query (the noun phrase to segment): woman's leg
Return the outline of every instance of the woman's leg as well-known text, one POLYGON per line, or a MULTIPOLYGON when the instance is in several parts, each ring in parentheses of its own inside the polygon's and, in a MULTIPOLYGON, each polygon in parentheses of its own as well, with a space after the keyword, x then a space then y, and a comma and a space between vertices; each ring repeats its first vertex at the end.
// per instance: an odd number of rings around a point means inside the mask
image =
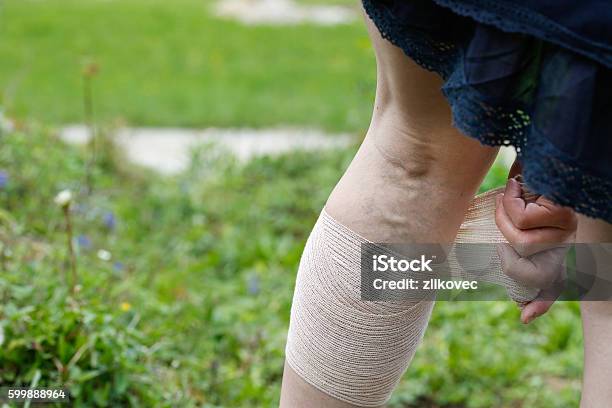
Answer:
MULTIPOLYGON (((376 242, 396 242, 449 243, 453 241, 470 202, 496 154, 496 149, 482 146, 477 142, 461 134, 452 126, 450 109, 440 90, 441 82, 438 76, 419 67, 395 47, 382 38, 369 19, 368 27, 377 58, 377 90, 374 111, 368 134, 353 161, 331 195, 326 205, 326 211, 335 220, 368 240, 376 242)), ((290 365, 286 363, 281 395, 281 407, 340 407, 355 406, 330 396, 302 379, 290 365)), ((376 325, 376 316, 372 315, 372 325, 376 325)), ((363 350, 365 355, 376 350, 363 350)))
MULTIPOLYGON (((583 324, 584 348, 584 365, 583 384, 581 408, 590 408, 609 407, 612 399, 612 302, 600 301, 586 301, 581 303, 581 308, 583 324)), ((577 243, 593 243, 612 242, 612 225, 602 221, 580 216, 577 233, 577 243)), ((579 268, 581 263, 579 252, 577 259, 579 268)), ((598 262, 609 261, 609 254, 607 259, 602 259, 598 262)))

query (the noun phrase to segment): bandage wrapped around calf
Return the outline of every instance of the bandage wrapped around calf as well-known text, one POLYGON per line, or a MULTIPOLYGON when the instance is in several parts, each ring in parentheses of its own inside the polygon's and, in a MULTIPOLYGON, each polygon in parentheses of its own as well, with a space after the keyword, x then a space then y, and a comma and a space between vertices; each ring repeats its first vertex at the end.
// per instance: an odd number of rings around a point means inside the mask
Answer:
MULTIPOLYGON (((354 405, 367 407, 380 406, 386 402, 409 364, 426 328, 434 302, 432 297, 423 298, 423 291, 416 291, 414 297, 403 295, 396 300, 378 301, 363 301, 362 273, 363 248, 376 248, 374 244, 334 220, 323 210, 306 244, 299 266, 291 312, 291 318, 286 350, 286 359, 291 368, 308 383, 334 398, 354 405)), ((496 195, 500 193, 499 188, 477 196, 472 203, 457 236, 456 243, 501 243, 506 241, 497 228, 494 219, 496 195)), ((536 290, 522 286, 502 273, 498 255, 493 246, 488 244, 489 252, 478 254, 479 259, 487 259, 486 273, 479 275, 479 279, 504 286, 513 299, 520 302, 530 301, 538 294, 536 290)), ((452 277, 461 280, 468 272, 460 258, 465 255, 460 249, 444 254, 452 277)), ((427 269, 432 265, 423 258, 414 258, 413 269, 427 269)))

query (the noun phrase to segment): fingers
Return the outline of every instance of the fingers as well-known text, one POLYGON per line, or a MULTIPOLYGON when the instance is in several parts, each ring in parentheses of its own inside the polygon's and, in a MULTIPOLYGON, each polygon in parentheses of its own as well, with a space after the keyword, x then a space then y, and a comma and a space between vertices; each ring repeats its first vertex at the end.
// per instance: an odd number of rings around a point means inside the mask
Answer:
POLYGON ((546 313, 555 302, 555 300, 544 299, 546 300, 535 300, 527 304, 522 310, 520 319, 523 324, 528 324, 532 322, 532 321, 546 313))
POLYGON ((569 247, 558 247, 534 254, 528 257, 523 257, 509 244, 499 244, 497 248, 501 263, 503 272, 509 277, 522 284, 531 287, 541 289, 547 289, 551 288, 558 282, 564 271, 565 259, 569 247))
POLYGON ((531 287, 542 289, 534 300, 521 305, 521 322, 527 324, 546 313, 563 291, 565 257, 570 247, 557 248, 535 254, 528 258, 523 258, 508 244, 499 244, 498 251, 502 265, 502 269, 506 275, 518 282, 531 287))
POLYGON ((538 228, 524 229, 517 227, 506 211, 504 203, 505 194, 496 197, 496 211, 495 218, 498 229, 519 253, 521 256, 526 257, 550 248, 554 248, 561 243, 570 242, 573 238, 575 233, 575 229, 567 230, 555 227, 543 226, 538 228))
POLYGON ((564 290, 564 283, 562 279, 560 279, 547 289, 540 291, 538 297, 532 301, 527 303, 522 309, 521 314, 521 322, 528 325, 530 322, 546 313, 556 301, 564 290))
POLYGON ((545 197, 541 196, 534 202, 526 203, 523 197, 523 190, 521 184, 513 178, 507 180, 505 192, 502 199, 504 207, 508 216, 514 225, 519 229, 524 230, 545 227, 554 227, 566 230, 572 230, 576 228, 577 218, 571 209, 556 205, 545 197))

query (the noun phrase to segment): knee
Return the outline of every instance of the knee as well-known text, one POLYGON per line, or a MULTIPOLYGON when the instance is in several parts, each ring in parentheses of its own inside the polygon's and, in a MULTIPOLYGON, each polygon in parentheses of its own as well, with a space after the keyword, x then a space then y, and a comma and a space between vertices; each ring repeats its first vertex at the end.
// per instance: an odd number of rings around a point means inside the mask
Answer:
POLYGON ((450 107, 444 99, 432 106, 424 107, 415 107, 409 102, 405 102, 405 96, 400 96, 401 90, 388 91, 395 96, 381 100, 377 100, 366 139, 366 148, 370 140, 385 161, 404 170, 401 177, 418 179, 430 176, 450 181, 459 181, 458 186, 466 185, 471 190, 471 181, 478 182, 495 157, 497 149, 492 147, 482 145, 477 141, 462 134, 452 125, 450 107))
POLYGON ((401 180, 417 180, 426 178, 434 167, 440 164, 436 159, 435 148, 431 142, 431 138, 424 136, 431 134, 431 130, 416 129, 413 122, 406 119, 397 106, 389 106, 374 118, 365 143, 365 147, 370 145, 385 167, 378 166, 382 171, 384 170, 387 178, 397 176, 401 180))

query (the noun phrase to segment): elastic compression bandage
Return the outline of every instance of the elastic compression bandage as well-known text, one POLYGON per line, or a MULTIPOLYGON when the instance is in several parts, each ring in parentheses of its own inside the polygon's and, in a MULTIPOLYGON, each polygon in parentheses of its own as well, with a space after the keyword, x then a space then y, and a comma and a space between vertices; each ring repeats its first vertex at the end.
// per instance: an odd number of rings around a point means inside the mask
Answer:
MULTIPOLYGON (((300 262, 293 301, 286 351, 287 362, 302 379, 323 392, 339 400, 359 406, 369 407, 383 405, 388 399, 410 362, 427 326, 434 302, 430 300, 382 302, 362 301, 360 292, 361 244, 368 241, 336 221, 323 210, 307 242, 300 262)), ((506 242, 496 226, 494 218, 495 196, 504 190, 498 189, 477 196, 470 206, 465 220, 458 233, 457 242, 506 242)), ((499 259, 496 253, 489 256, 497 259, 487 281, 505 285, 513 299, 523 302, 532 299, 535 295, 532 290, 521 286, 504 275, 499 265, 499 259)), ((452 252, 448 260, 454 276, 461 276, 463 272, 454 262, 452 252)))

